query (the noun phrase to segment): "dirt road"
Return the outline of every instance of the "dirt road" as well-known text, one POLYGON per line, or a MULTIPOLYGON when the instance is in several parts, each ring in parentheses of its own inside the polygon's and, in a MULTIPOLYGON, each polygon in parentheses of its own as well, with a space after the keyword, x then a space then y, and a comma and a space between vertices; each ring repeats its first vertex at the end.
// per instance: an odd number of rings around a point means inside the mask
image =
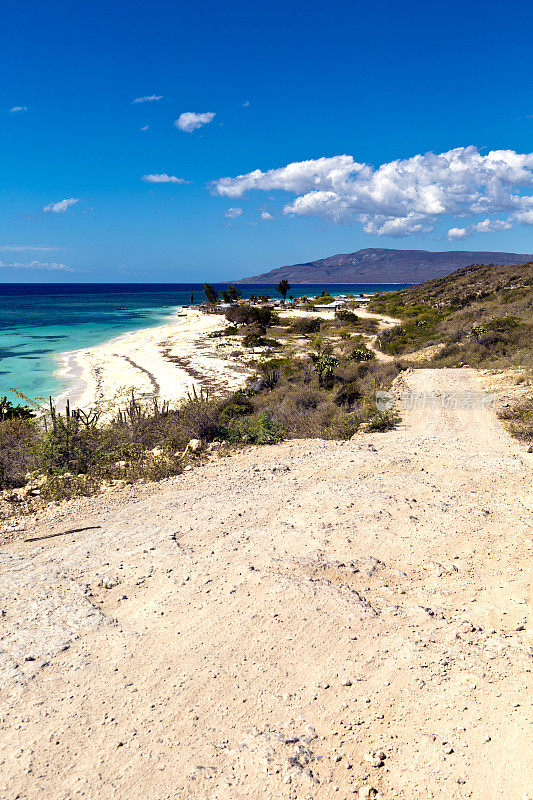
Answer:
POLYGON ((530 586, 527 568, 531 561, 532 459, 468 393, 477 387, 473 372, 465 369, 409 372, 405 388, 428 392, 426 407, 406 411, 400 429, 347 442, 300 441, 241 452, 155 486, 130 487, 111 496, 72 503, 52 521, 28 527, 27 538, 91 526, 97 527, 40 541, 5 545, 1 552, 1 713, 0 797, 4 800, 108 800, 311 798, 315 800, 372 797, 371 786, 384 798, 519 800, 533 796, 531 723, 530 586), (439 408, 438 392, 460 392, 467 408, 439 408))

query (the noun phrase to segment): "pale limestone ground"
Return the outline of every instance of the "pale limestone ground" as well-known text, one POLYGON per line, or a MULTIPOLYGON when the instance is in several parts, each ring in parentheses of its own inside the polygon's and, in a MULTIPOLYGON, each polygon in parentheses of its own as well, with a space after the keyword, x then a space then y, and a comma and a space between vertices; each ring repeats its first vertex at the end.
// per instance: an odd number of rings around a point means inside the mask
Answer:
MULTIPOLYGON (((4 800, 108 800, 299 798, 357 798, 360 786, 372 785, 386 798, 517 800, 532 794, 530 604, 532 458, 501 427, 489 409, 435 409, 408 411, 399 430, 346 442, 298 441, 240 452, 158 485, 129 487, 111 496, 65 504, 27 527, 27 538, 96 524, 100 527, 31 543, 15 542, 3 547, 0 604, 2 615, 0 797, 4 800), (376 748, 386 755, 382 767, 372 767, 364 756, 376 748)), ((408 372, 404 388, 431 391, 465 391, 477 387, 473 374, 465 369, 408 372)))

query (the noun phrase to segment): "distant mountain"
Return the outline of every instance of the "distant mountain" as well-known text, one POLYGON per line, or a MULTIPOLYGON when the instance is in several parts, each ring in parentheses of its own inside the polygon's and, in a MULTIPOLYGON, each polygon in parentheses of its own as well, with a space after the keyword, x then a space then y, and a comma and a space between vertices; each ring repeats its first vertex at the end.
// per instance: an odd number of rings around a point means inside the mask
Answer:
POLYGON ((285 277, 291 284, 394 283, 418 283, 447 275, 457 269, 474 264, 494 264, 498 265, 521 264, 533 260, 533 254, 524 254, 478 251, 453 251, 435 252, 419 250, 400 250, 380 248, 367 248, 348 254, 341 254, 314 261, 276 268, 264 273, 237 281, 242 284, 276 284, 285 277))

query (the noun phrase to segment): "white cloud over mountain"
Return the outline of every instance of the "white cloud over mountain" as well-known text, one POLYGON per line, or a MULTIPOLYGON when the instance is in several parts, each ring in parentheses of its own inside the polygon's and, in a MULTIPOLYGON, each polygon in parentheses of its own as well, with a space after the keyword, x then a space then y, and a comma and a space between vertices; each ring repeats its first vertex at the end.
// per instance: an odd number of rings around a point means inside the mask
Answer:
POLYGON ((389 162, 375 168, 368 164, 356 162, 351 155, 342 155, 292 163, 280 168, 264 172, 258 169, 243 175, 223 178, 212 183, 212 190, 218 195, 238 199, 251 190, 284 191, 297 197, 283 209, 285 214, 300 216, 314 215, 335 223, 359 222, 366 233, 396 237, 401 237, 431 232, 439 220, 446 217, 466 217, 485 216, 484 221, 465 227, 451 227, 448 233, 448 239, 460 239, 473 234, 508 229, 516 222, 526 225, 533 224, 533 196, 525 193, 533 187, 533 153, 521 154, 511 150, 492 151, 483 156, 474 146, 456 148, 440 154, 429 153, 389 162), (493 219, 496 214, 506 214, 505 219, 493 219))
POLYGON ((73 206, 79 202, 79 198, 67 198, 60 201, 53 203, 47 204, 43 209, 44 212, 63 213, 67 211, 69 207, 73 206))
POLYGON ((216 115, 214 112, 194 113, 196 112, 183 112, 174 123, 176 127, 185 132, 191 133, 212 121, 216 115))
POLYGON ((185 179, 164 173, 162 174, 147 174, 142 176, 142 180, 146 182, 156 184, 161 183, 184 184, 189 183, 185 179))

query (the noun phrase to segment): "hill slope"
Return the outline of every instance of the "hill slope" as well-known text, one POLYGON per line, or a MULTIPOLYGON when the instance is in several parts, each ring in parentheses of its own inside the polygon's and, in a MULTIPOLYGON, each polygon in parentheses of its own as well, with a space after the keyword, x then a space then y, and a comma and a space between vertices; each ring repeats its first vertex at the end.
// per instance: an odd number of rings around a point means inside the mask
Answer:
POLYGON ((443 346, 432 358, 437 366, 451 366, 467 363, 472 366, 529 367, 532 363, 531 344, 533 340, 533 262, 521 265, 494 266, 478 265, 461 269, 448 276, 395 292, 379 295, 370 304, 371 310, 401 319, 402 323, 380 335, 379 340, 382 350, 391 355, 406 355, 426 346, 437 345, 443 346))
POLYGON ((460 268, 473 264, 519 264, 533 260, 533 255, 496 252, 470 251, 456 251, 434 252, 419 250, 400 250, 381 248, 366 248, 353 253, 336 255, 310 262, 280 267, 258 275, 242 279, 237 282, 244 284, 254 283, 275 284, 285 277, 292 284, 339 283, 416 283, 444 276, 460 268))

